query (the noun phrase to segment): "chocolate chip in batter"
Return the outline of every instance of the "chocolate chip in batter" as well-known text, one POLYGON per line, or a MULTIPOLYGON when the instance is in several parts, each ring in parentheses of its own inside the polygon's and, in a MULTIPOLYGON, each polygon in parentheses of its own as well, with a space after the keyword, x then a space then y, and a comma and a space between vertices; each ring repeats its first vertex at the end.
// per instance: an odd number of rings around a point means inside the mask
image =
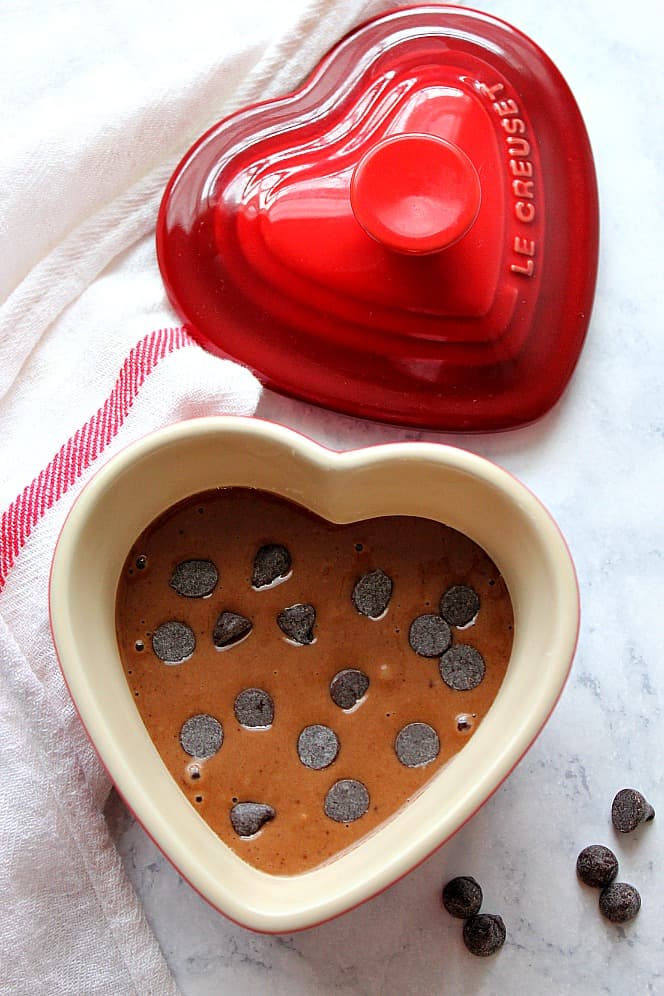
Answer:
POLYGON ((258 688, 248 688, 239 693, 234 702, 234 712, 237 720, 243 727, 265 729, 272 725, 274 718, 274 705, 271 696, 263 690, 258 688))
POLYGON ((325 797, 324 808, 325 814, 334 821, 341 823, 350 823, 360 818, 368 811, 370 800, 369 794, 366 788, 360 781, 353 779, 343 779, 333 784, 325 797))
POLYGON ((412 768, 424 767, 434 761, 440 752, 440 741, 436 732, 430 725, 420 722, 415 722, 403 727, 396 737, 394 748, 399 761, 405 766, 412 768))
POLYGON ((451 587, 443 594, 440 604, 440 615, 451 625, 461 627, 470 623, 478 613, 480 606, 479 596, 471 587, 464 585, 456 585, 451 587))
POLYGON ((624 923, 633 919, 639 912, 641 905, 641 898, 637 889, 629 884, 621 882, 613 882, 603 889, 599 898, 599 910, 609 920, 616 923, 624 923))
POLYGON ((213 756, 221 748, 223 741, 223 730, 219 721, 209 714, 198 714, 187 719, 181 729, 179 737, 181 746, 186 753, 195 758, 203 759, 213 756))
POLYGON ((451 646, 452 638, 450 628, 446 621, 438 615, 430 614, 423 614, 414 619, 410 626, 408 639, 411 647, 418 655, 429 658, 439 657, 451 646))
POLYGON ((616 830, 622 833, 633 832, 641 823, 653 820, 655 815, 654 810, 641 793, 634 789, 627 788, 619 791, 614 798, 612 805, 612 822, 616 830))
POLYGON ((581 851, 577 859, 576 868, 579 879, 587 885, 594 887, 605 887, 615 879, 619 868, 618 861, 614 853, 607 847, 603 845, 590 845, 581 851))
POLYGON ((214 646, 219 649, 229 647, 239 642, 250 633, 253 625, 251 620, 237 613, 229 611, 223 611, 219 616, 215 624, 212 635, 214 646))
POLYGON ((233 806, 230 812, 230 820, 234 830, 241 837, 250 837, 258 833, 264 824, 275 818, 276 814, 274 808, 266 804, 251 802, 241 802, 233 806))
POLYGON ((464 644, 456 644, 443 654, 440 660, 439 667, 441 678, 450 688, 459 691, 467 691, 476 688, 484 678, 485 672, 485 665, 483 657, 474 647, 464 644))
POLYGON ((352 594, 352 600, 358 612, 370 618, 375 619, 383 615, 387 608, 392 594, 393 586, 392 579, 379 568, 362 576, 355 585, 352 594))
POLYGON ((279 580, 285 580, 291 570, 292 563, 290 553, 284 546, 277 544, 267 544, 260 547, 254 558, 252 578, 252 586, 257 589, 272 585, 279 580))
POLYGON ((503 946, 506 938, 506 931, 503 920, 500 916, 486 913, 473 916, 466 920, 463 929, 463 938, 465 946, 474 955, 484 957, 492 955, 503 946))
POLYGON ((467 876, 460 876, 451 880, 444 886, 442 894, 443 905, 450 915, 463 920, 479 913, 483 898, 482 889, 474 878, 467 876))
POLYGON ((291 640, 301 645, 310 644, 314 642, 313 628, 315 623, 316 615, 315 608, 309 604, 298 603, 284 609, 277 617, 277 623, 284 634, 291 640))
POLYGON ((219 577, 217 568, 212 561, 200 559, 193 559, 181 562, 176 566, 169 581, 170 587, 180 595, 187 598, 201 598, 209 596, 217 585, 219 577))
POLYGON ((339 749, 339 741, 333 730, 325 725, 316 724, 305 727, 299 735, 297 746, 298 755, 303 765, 315 770, 321 770, 327 767, 336 759, 339 749))
POLYGON ((330 684, 330 695, 335 704, 343 710, 350 710, 364 697, 370 684, 368 676, 363 672, 357 669, 346 669, 337 673, 333 678, 330 684))
POLYGON ((157 627, 152 636, 152 646, 155 654, 161 661, 169 665, 181 663, 191 657, 195 649, 196 639, 193 631, 187 624, 177 621, 168 621, 157 627))

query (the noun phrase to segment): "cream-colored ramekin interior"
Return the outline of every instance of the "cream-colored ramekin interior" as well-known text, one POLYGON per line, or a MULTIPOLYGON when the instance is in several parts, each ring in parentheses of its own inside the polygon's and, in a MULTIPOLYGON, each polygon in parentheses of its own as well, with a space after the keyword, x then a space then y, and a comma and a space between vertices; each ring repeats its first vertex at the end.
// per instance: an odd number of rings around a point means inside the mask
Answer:
POLYGON ((143 439, 111 460, 80 495, 65 524, 54 557, 50 596, 53 635, 64 675, 84 724, 117 787, 141 823, 182 874, 212 905, 242 924, 262 931, 287 932, 314 924, 345 911, 385 887, 414 866, 464 823, 509 773, 544 724, 563 687, 574 651, 578 624, 578 591, 569 552, 553 520, 530 492, 497 466, 462 450, 426 443, 398 443, 344 453, 330 452, 297 433, 256 419, 220 417, 181 423, 143 439), (377 515, 408 514, 437 519, 471 536, 492 557, 506 579, 515 612, 515 638, 507 676, 490 711, 466 747, 430 780, 424 791, 370 837, 328 864, 295 877, 270 876, 249 866, 220 841, 186 799, 163 764, 142 723, 119 661, 114 622, 116 587, 127 552, 140 532, 170 505, 197 492, 221 486, 248 486, 272 491, 300 503, 333 522, 345 522, 377 515))

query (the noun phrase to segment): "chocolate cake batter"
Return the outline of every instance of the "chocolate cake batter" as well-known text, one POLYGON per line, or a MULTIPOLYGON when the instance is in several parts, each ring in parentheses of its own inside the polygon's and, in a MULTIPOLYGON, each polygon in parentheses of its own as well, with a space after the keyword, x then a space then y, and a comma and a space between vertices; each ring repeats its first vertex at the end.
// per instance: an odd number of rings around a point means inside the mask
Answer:
POLYGON ((368 834, 401 808, 468 741, 491 705, 505 675, 513 638, 513 613, 506 587, 491 559, 469 538, 436 521, 398 515, 335 526, 283 498, 250 489, 226 488, 194 496, 165 513, 136 541, 125 563, 117 594, 116 629, 122 662, 141 717, 168 770, 202 818, 243 859, 269 874, 297 874, 327 861, 368 834), (416 652, 409 642, 410 627, 419 616, 440 614, 443 595, 455 586, 466 586, 466 601, 480 606, 471 623, 449 626, 457 671, 468 657, 475 661, 470 690, 456 690, 445 683, 440 659, 416 652), (368 576, 390 600, 378 619, 359 611, 352 597, 360 580, 368 576), (319 754, 330 763, 312 768, 297 753, 301 735, 309 726, 323 746, 336 738, 338 749, 319 754), (255 557, 264 547, 286 575, 256 586, 255 557), (307 620, 302 643, 289 637, 278 622, 293 605, 307 620), (350 668, 355 689, 345 710, 331 682, 350 668), (263 709, 254 725, 244 725, 236 701, 263 709), (485 672, 476 663, 477 655, 455 650, 468 645, 481 655, 485 672), (337 818, 347 811, 362 814, 346 823, 337 818), (165 663, 160 657, 176 658, 181 644, 180 663, 165 663))

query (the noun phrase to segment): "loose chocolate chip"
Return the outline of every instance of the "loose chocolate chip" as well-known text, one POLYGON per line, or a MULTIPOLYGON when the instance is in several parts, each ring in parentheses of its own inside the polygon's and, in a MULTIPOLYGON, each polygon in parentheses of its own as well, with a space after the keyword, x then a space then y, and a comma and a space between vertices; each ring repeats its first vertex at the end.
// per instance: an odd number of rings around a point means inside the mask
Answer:
POLYGON ((357 582, 352 593, 352 600, 357 610, 361 614, 374 619, 383 615, 387 608, 392 594, 393 584, 392 579, 379 568, 362 576, 357 582))
POLYGON ((304 728, 300 734, 297 745, 298 754, 302 764, 315 770, 321 770, 327 767, 336 759, 339 749, 339 741, 333 730, 323 725, 311 725, 304 728))
POLYGON ((179 664, 192 656, 196 645, 196 639, 193 630, 186 624, 176 621, 168 621, 157 627, 152 636, 152 647, 157 657, 166 664, 179 664))
POLYGON ((221 748, 223 741, 223 729, 218 720, 207 714, 198 714, 186 720, 181 729, 179 738, 181 746, 186 753, 193 757, 200 759, 211 757, 221 748))
POLYGON ((394 748, 400 762, 404 765, 412 768, 426 766, 435 760, 440 750, 439 738, 435 730, 426 723, 416 722, 403 727, 396 737, 394 748))
POLYGON ((465 946, 474 955, 483 957, 492 955, 503 946, 506 938, 506 930, 501 916, 490 914, 478 914, 467 919, 463 928, 463 938, 465 946))
POLYGON ((242 802, 233 806, 230 812, 230 818, 234 831, 241 837, 250 837, 258 833, 265 823, 274 819, 276 814, 274 808, 266 804, 251 802, 242 802))
POLYGON ((452 638, 450 628, 446 621, 438 615, 430 614, 423 614, 412 621, 409 631, 409 644, 416 653, 426 658, 439 657, 451 646, 452 638))
POLYGON ((218 571, 214 563, 208 560, 193 559, 181 562, 174 568, 169 584, 179 595, 189 598, 202 598, 210 595, 216 586, 219 578, 218 571))
POLYGON ((460 691, 472 690, 478 686, 484 678, 485 670, 485 665, 482 655, 472 646, 464 644, 458 644, 450 648, 441 658, 439 666, 441 678, 450 688, 460 691))
POLYGON ((614 798, 612 805, 612 821, 616 830, 623 833, 633 832, 641 823, 653 820, 656 812, 639 791, 627 788, 619 791, 614 798))
POLYGON ((449 624, 458 627, 465 626, 475 618, 480 608, 480 601, 476 592, 470 587, 463 585, 456 585, 449 588, 442 596, 440 604, 440 614, 449 624))
POLYGON ((615 879, 618 871, 618 861, 614 853, 607 847, 603 845, 590 845, 582 850, 578 856, 576 866, 577 874, 580 880, 589 886, 598 887, 605 887, 615 879))
POLYGON ((284 634, 291 640, 301 645, 310 644, 314 641, 313 628, 316 617, 316 611, 312 605, 299 603, 284 609, 277 617, 277 623, 284 634))
POLYGON ((254 558, 252 578, 252 586, 257 589, 271 585, 277 580, 286 578, 290 572, 292 563, 290 553, 284 546, 277 544, 267 544, 260 547, 254 558))
POLYGON ((335 675, 330 684, 330 695, 335 704, 343 710, 351 710, 366 693, 370 683, 367 674, 357 669, 345 669, 335 675))
POLYGON ((482 889, 474 878, 466 876, 459 876, 448 882, 444 887, 442 895, 443 905, 450 915, 462 919, 466 919, 479 913, 483 898, 482 889))
POLYGON ((335 783, 329 790, 325 798, 324 807, 325 814, 334 821, 342 823, 352 822, 360 818, 368 811, 370 800, 369 794, 366 788, 360 781, 353 779, 343 779, 335 783))
POLYGON ((213 642, 215 647, 219 649, 231 646, 239 641, 244 637, 248 635, 252 628, 252 622, 247 618, 239 614, 228 611, 223 611, 219 616, 215 624, 213 631, 213 642))
POLYGON ((616 923, 622 923, 632 920, 638 913, 641 906, 641 900, 639 892, 632 886, 626 883, 618 882, 613 882, 601 891, 599 899, 600 912, 609 920, 616 923))
POLYGON ((237 721, 243 726, 249 728, 268 728, 274 720, 274 706, 273 701, 269 694, 260 688, 248 688, 239 693, 235 700, 234 711, 237 721))

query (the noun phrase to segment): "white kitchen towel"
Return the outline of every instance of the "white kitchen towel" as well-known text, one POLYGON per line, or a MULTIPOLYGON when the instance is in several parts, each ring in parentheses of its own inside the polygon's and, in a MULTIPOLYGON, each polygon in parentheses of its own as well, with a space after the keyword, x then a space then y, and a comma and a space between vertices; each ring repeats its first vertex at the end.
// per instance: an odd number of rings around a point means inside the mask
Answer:
POLYGON ((159 199, 170 172, 193 139, 218 118, 240 106, 291 90, 342 33, 379 6, 358 0, 246 0, 238 5, 206 0, 187 5, 167 0, 156 6, 130 0, 101 4, 24 0, 1 10, 3 142, 0 163, 1 282, 0 335, 0 800, 0 992, 39 996, 176 992, 174 984, 108 834, 102 813, 109 782, 81 727, 63 683, 51 644, 47 603, 49 566, 58 532, 73 499, 102 459, 146 432, 177 419, 201 414, 254 412, 261 389, 250 372, 205 353, 181 326, 166 302, 154 257, 153 234, 159 199))

